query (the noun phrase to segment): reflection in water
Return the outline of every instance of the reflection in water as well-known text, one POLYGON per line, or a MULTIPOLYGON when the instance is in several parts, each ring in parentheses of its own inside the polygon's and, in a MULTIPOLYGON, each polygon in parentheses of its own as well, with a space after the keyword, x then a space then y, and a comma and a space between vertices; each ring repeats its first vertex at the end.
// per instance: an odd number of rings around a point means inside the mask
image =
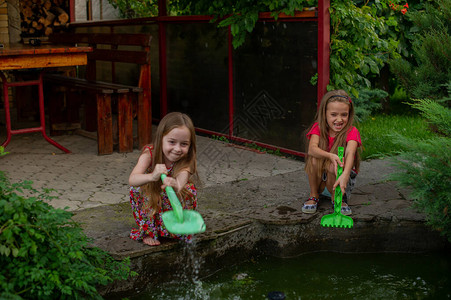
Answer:
POLYGON ((198 257, 194 257, 193 247, 187 247, 185 251, 187 263, 185 273, 176 280, 152 287, 149 291, 130 299, 267 299, 268 292, 277 291, 283 291, 287 299, 444 299, 451 299, 451 254, 357 254, 317 253, 307 254, 294 258, 284 259, 267 257, 255 262, 251 261, 239 265, 227 267, 221 271, 205 278, 198 278, 199 270, 202 266, 202 262, 198 257))

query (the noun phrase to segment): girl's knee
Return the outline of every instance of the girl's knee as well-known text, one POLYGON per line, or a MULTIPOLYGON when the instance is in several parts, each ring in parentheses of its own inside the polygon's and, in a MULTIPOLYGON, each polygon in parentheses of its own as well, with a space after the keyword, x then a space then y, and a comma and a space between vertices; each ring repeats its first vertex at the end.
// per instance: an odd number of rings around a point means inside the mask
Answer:
POLYGON ((327 184, 328 188, 334 184, 336 180, 336 175, 334 171, 333 172, 333 167, 334 166, 330 167, 329 168, 326 173, 327 173, 326 186, 327 184))
POLYGON ((328 175, 332 174, 333 175, 335 174, 334 165, 331 163, 330 163, 327 169, 327 171, 328 175))

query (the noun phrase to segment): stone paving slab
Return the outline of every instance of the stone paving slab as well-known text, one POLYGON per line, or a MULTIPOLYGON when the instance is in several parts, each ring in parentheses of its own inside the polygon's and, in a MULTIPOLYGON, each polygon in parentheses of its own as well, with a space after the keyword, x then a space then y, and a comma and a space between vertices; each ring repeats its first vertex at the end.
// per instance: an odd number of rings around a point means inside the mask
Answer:
MULTIPOLYGON (((0 170, 5 171, 12 182, 23 180, 32 180, 35 188, 51 188, 57 190, 52 194, 60 198, 51 202, 55 206, 61 208, 68 207, 69 210, 74 211, 98 206, 128 202, 128 178, 141 152, 136 149, 130 153, 114 153, 110 155, 98 156, 96 152, 96 141, 79 135, 66 135, 53 137, 54 140, 71 150, 72 154, 66 154, 45 141, 39 133, 34 134, 14 135, 10 143, 5 149, 10 153, 1 160, 0 170)), ((229 182, 267 177, 303 169, 303 162, 241 149, 230 144, 203 137, 198 135, 198 171, 204 187, 214 186, 229 182)), ((5 137, 0 135, 0 141, 5 137)))

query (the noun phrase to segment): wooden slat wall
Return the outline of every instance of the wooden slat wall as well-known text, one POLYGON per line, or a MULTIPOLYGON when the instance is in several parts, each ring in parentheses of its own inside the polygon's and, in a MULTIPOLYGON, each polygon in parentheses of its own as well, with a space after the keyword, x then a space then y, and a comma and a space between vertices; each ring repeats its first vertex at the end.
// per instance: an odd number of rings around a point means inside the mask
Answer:
POLYGON ((0 43, 2 44, 9 43, 9 39, 8 20, 8 14, 7 9, 8 3, 7 5, 6 1, 0 4, 0 43))

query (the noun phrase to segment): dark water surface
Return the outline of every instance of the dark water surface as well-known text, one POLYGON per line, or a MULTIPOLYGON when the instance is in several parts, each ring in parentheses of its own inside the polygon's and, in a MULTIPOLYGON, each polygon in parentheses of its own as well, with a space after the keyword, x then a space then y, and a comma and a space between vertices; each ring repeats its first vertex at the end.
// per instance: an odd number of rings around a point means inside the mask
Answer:
POLYGON ((273 291, 282 291, 287 299, 451 299, 451 255, 446 253, 420 254, 343 254, 326 252, 322 253, 305 254, 294 258, 281 258, 267 257, 233 266, 226 267, 222 270, 205 278, 197 278, 198 270, 202 268, 201 263, 194 260, 187 264, 186 274, 179 274, 179 279, 156 286, 150 286, 138 296, 130 298, 132 299, 268 299, 268 294, 273 291))

